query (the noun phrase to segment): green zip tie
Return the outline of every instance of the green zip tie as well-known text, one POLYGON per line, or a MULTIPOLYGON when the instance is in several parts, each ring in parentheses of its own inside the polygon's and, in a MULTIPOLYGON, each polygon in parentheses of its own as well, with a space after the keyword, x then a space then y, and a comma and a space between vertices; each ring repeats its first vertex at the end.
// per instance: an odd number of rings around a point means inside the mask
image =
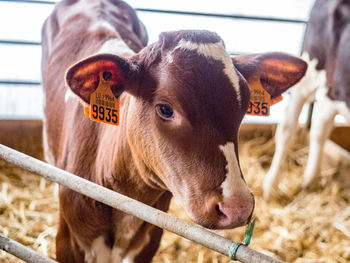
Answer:
POLYGON ((236 253, 239 247, 239 246, 243 245, 247 247, 250 243, 253 233, 255 225, 256 219, 255 217, 247 226, 245 231, 245 235, 243 243, 234 242, 229 251, 229 258, 232 260, 236 260, 236 253))
POLYGON ((243 245, 242 243, 234 242, 234 243, 231 247, 229 251, 229 258, 232 260, 236 260, 236 253, 239 246, 243 245))
POLYGON ((248 246, 250 243, 253 233, 255 225, 256 219, 256 217, 247 225, 245 233, 244 242, 243 241, 244 246, 248 246))

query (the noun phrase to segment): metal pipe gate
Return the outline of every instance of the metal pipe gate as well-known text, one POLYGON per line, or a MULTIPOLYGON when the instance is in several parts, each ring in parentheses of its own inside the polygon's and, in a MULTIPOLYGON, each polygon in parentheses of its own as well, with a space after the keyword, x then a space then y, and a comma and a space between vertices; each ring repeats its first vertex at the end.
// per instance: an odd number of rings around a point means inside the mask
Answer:
POLYGON ((75 175, 55 167, 39 160, 0 144, 0 158, 6 161, 52 181, 60 184, 80 193, 119 210, 132 215, 147 222, 174 233, 227 256, 232 256, 232 249, 235 249, 235 259, 245 263, 251 262, 270 263, 282 263, 282 261, 275 259, 238 243, 222 237, 196 224, 186 222, 174 216, 118 193, 75 175))

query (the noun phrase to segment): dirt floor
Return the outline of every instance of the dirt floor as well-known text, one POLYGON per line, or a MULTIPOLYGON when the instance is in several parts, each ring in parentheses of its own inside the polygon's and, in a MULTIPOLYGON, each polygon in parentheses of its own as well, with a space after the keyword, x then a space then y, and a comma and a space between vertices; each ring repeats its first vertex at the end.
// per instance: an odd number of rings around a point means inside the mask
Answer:
MULTIPOLYGON (((323 169, 319 177, 319 187, 314 191, 301 190, 300 186, 307 156, 308 148, 302 144, 296 144, 294 151, 288 152, 288 160, 279 185, 278 196, 274 201, 267 203, 262 198, 261 186, 266 172, 270 164, 274 148, 274 141, 261 137, 240 143, 240 157, 243 172, 249 186, 255 195, 256 203, 255 214, 257 218, 256 228, 250 247, 285 261, 298 263, 305 262, 337 262, 341 263, 350 262, 350 187, 342 187, 344 184, 336 168, 323 169)), ((54 258, 55 252, 54 243, 57 221, 57 189, 56 185, 29 173, 0 161, 0 233, 5 235, 33 248, 43 254, 54 258)), ((211 251, 201 246, 170 233, 165 233, 159 251, 152 262, 158 263, 181 262, 229 262, 227 257, 211 251)), ((216 232, 235 241, 243 241, 244 227, 233 230, 216 232)), ((177 202, 173 201, 169 212, 187 220, 186 216, 177 202)), ((1 251, 0 256, 0 262, 23 262, 1 251)))

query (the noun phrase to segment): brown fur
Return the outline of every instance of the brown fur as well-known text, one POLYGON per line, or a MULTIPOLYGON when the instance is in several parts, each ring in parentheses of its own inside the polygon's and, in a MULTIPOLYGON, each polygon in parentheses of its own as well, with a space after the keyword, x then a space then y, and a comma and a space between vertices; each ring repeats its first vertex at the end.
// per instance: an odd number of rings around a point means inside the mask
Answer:
MULTIPOLYGON (((260 63, 265 63, 264 55, 259 55, 260 60, 247 62, 252 70, 246 71, 242 61, 241 67, 244 77, 235 69, 240 87, 234 87, 224 72, 224 63, 220 60, 198 54, 195 50, 177 50, 173 52, 173 64, 167 60, 167 56, 182 40, 204 44, 223 43, 218 34, 206 31, 182 31, 163 33, 158 42, 144 48, 146 32, 132 9, 120 1, 95 0, 84 2, 84 10, 76 11, 80 1, 60 1, 43 27, 43 77, 46 101, 44 130, 46 160, 61 168, 150 205, 166 211, 171 198, 169 191, 180 200, 191 218, 203 226, 214 228, 228 228, 244 224, 249 220, 254 206, 254 200, 248 188, 239 189, 232 206, 222 195, 222 184, 228 175, 226 166, 229 161, 218 147, 229 142, 234 143, 236 154, 238 150, 237 140, 239 125, 248 107, 249 95, 249 80, 253 74, 260 76, 260 63), (73 92, 82 99, 85 104, 89 103, 89 95, 97 86, 96 76, 105 70, 106 62, 113 76, 110 83, 120 100, 120 123, 118 127, 95 122, 84 116, 81 102, 76 97, 64 102, 65 91, 64 78, 67 67, 67 83, 73 92), (106 40, 121 38, 137 54, 125 57, 108 54, 95 55, 106 40), (166 120, 160 117, 157 107, 163 103, 171 105, 175 113, 175 120, 166 120), (116 31, 101 27, 89 32, 101 20, 107 21, 116 31), (220 206, 226 206, 227 215, 220 211, 220 206), (239 89, 240 101, 235 88, 239 89)), ((140 254, 135 258, 135 262, 150 262, 160 242, 162 231, 138 219, 83 196, 65 187, 60 187, 59 195, 60 205, 60 222, 56 239, 57 259, 61 262, 84 262, 89 254, 93 241, 102 236, 107 247, 120 249, 122 259, 135 248, 142 245, 140 254), (146 244, 141 244, 149 234, 152 239, 146 244)), ((277 53, 272 56, 289 65, 296 65, 293 73, 277 68, 278 74, 291 75, 274 83, 274 92, 278 94, 299 80, 306 70, 305 63, 290 56, 277 53)), ((243 175, 239 172, 237 180, 243 180, 243 175)), ((240 59, 236 57, 235 62, 240 63, 240 59)))

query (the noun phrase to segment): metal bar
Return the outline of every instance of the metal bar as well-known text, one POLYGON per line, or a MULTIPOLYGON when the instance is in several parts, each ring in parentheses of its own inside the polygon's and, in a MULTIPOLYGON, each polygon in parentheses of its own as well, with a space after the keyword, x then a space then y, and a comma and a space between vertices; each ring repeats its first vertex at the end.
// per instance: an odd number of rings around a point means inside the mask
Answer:
MULTIPOLYGON (((230 14, 209 13, 197 12, 184 11, 166 10, 159 9, 141 8, 135 8, 135 10, 142 12, 163 13, 167 14, 186 15, 198 16, 213 17, 221 18, 240 19, 247 20, 268 21, 273 22, 296 23, 300 23, 305 24, 306 22, 305 20, 297 19, 289 19, 269 17, 257 16, 238 15, 230 14)), ((8 2, 21 3, 44 4, 54 4, 57 2, 51 1, 44 1, 22 0, 0 0, 0 2, 8 2)))
POLYGON ((312 119, 314 108, 315 101, 313 101, 309 103, 308 113, 307 114, 307 118, 306 125, 307 131, 310 131, 312 123, 312 119))
POLYGON ((0 44, 18 45, 41 45, 41 43, 36 41, 32 41, 16 40, 12 40, 0 39, 0 44))
MULTIPOLYGON (((17 45, 31 45, 40 46, 41 44, 41 42, 34 41, 30 41, 14 40, 0 39, 0 44, 17 45)), ((242 52, 228 51, 228 54, 233 56, 242 55, 244 54, 242 52)))
POLYGON ((32 263, 57 263, 57 262, 36 252, 33 250, 21 244, 16 241, 6 237, 1 234, 0 235, 0 249, 1 249, 27 262, 32 263))
POLYGON ((186 11, 164 10, 159 9, 139 8, 135 8, 135 10, 142 12, 163 13, 168 14, 185 15, 200 16, 211 17, 222 18, 237 19, 248 20, 263 21, 274 22, 295 23, 300 23, 305 24, 306 22, 305 20, 295 19, 274 18, 274 17, 252 16, 243 15, 225 14, 214 13, 192 12, 186 11))
POLYGON ((22 3, 39 4, 48 4, 52 5, 56 3, 55 1, 49 1, 41 0, 37 1, 29 0, 0 0, 0 2, 5 2, 18 3, 22 3))
POLYGON ((306 37, 307 27, 307 23, 304 28, 304 32, 302 40, 300 44, 300 54, 301 56, 305 48, 306 37))
POLYGON ((27 81, 25 80, 21 81, 15 80, 17 81, 7 80, 0 80, 0 85, 41 85, 41 82, 39 81, 27 81))
MULTIPOLYGON (((162 211, 125 196, 87 180, 65 171, 0 144, 0 158, 1 158, 15 165, 37 174, 49 180, 56 182, 91 198, 143 220, 200 244, 206 247, 228 256, 231 250, 236 243, 209 231, 200 226, 186 222, 162 211)), ((263 263, 267 262, 272 263, 277 262, 281 263, 282 261, 272 258, 264 254, 241 245, 236 252, 236 259, 242 262, 251 263, 258 262, 263 263)))

